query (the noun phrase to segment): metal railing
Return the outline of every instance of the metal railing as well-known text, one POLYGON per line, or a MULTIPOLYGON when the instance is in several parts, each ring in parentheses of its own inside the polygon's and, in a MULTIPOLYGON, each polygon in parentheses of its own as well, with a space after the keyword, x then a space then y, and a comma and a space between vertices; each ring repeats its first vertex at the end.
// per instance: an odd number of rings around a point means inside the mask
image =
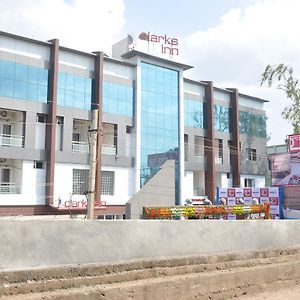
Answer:
POLYGON ((194 158, 195 162, 204 163, 205 161, 205 156, 200 154, 196 154, 198 155, 194 155, 194 158))
MULTIPOLYGON (((89 151, 89 144, 86 142, 82 142, 72 141, 72 152, 81 153, 88 153, 89 151)), ((102 154, 107 155, 116 155, 116 146, 112 145, 110 145, 102 144, 102 154)))
POLYGON ((19 185, 18 185, 14 183, 1 183, 0 186, 0 194, 19 194, 20 192, 20 190, 19 185))
POLYGON ((81 153, 88 153, 89 151, 89 144, 86 142, 84 142, 72 141, 72 152, 81 153))
POLYGON ((102 144, 102 154, 107 155, 116 155, 116 146, 112 145, 110 145, 102 144))
POLYGON ((0 146, 13 147, 17 147, 22 148, 23 146, 24 137, 22 136, 15 135, 1 134, 0 137, 0 146))

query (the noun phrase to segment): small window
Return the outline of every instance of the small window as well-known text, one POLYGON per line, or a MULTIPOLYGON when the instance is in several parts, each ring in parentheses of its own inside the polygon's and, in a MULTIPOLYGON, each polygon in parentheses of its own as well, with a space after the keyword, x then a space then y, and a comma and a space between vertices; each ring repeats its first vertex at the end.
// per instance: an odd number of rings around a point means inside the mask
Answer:
POLYGON ((244 187, 254 187, 254 179, 245 178, 244 181, 244 187))
POLYGON ((34 161, 34 168, 37 169, 43 169, 43 162, 41 161, 34 161))
POLYGON ((105 219, 108 220, 113 220, 115 216, 113 215, 105 215, 105 219))
POLYGON ((247 160, 257 161, 255 160, 257 160, 257 156, 256 149, 246 148, 246 154, 247 160))
POLYGON ((46 123, 46 115, 42 114, 37 114, 37 122, 40 123, 46 123))
POLYGON ((57 117, 57 124, 59 125, 63 125, 64 123, 64 118, 62 117, 57 117))
POLYGON ((72 141, 75 142, 79 142, 80 140, 80 134, 78 133, 73 133, 72 141))
POLYGON ((9 183, 10 181, 10 169, 8 168, 1 168, 1 172, 0 176, 1 174, 0 182, 3 183, 9 183))
POLYGON ((88 189, 88 184, 89 170, 85 169, 73 169, 73 194, 85 194, 88 189))
POLYGON ((104 220, 104 217, 106 216, 102 215, 98 215, 97 218, 99 220, 104 220))
POLYGON ((110 171, 103 171, 101 172, 102 176, 102 181, 101 179, 102 186, 102 190, 101 194, 104 195, 113 195, 114 193, 114 172, 110 171))
POLYGON ((126 133, 130 134, 131 132, 131 127, 130 126, 126 126, 126 133))

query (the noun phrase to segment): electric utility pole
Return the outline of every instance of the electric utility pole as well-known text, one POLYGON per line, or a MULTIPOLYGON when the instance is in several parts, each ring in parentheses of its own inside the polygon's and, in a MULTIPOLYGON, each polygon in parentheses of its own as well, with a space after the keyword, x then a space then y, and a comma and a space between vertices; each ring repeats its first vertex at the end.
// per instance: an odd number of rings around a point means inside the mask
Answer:
POLYGON ((97 157, 97 147, 98 125, 98 116, 99 112, 97 108, 92 111, 92 126, 90 130, 90 161, 89 165, 90 167, 89 174, 88 195, 87 215, 87 219, 94 219, 94 212, 95 190, 96 175, 97 157))

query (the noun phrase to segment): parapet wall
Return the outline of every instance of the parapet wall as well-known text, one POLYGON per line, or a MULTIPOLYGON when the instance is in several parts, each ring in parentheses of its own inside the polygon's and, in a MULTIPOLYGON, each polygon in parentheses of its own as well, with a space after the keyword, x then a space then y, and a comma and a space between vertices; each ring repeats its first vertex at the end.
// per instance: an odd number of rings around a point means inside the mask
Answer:
POLYGON ((294 220, 287 221, 279 220, 224 221, 212 220, 192 220, 186 221, 154 220, 97 221, 75 220, 1 220, 0 225, 0 269, 21 269, 37 267, 87 263, 102 263, 124 261, 140 259, 154 259, 166 257, 220 253, 242 251, 256 251, 279 248, 300 246, 300 221, 294 220))

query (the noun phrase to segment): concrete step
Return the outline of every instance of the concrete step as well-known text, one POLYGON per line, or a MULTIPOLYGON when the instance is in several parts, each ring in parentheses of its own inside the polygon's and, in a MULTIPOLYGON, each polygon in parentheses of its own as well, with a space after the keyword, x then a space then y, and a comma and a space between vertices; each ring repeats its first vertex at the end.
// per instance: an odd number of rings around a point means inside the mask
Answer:
POLYGON ((265 251, 230 253, 213 255, 160 259, 153 261, 136 261, 123 263, 99 264, 60 267, 13 271, 1 271, 0 276, 0 297, 4 299, 125 299, 133 298, 138 299, 161 299, 162 295, 166 299, 188 299, 192 297, 204 299, 213 295, 213 299, 221 299, 244 294, 276 282, 280 285, 295 283, 300 279, 300 248, 291 248, 265 251))

